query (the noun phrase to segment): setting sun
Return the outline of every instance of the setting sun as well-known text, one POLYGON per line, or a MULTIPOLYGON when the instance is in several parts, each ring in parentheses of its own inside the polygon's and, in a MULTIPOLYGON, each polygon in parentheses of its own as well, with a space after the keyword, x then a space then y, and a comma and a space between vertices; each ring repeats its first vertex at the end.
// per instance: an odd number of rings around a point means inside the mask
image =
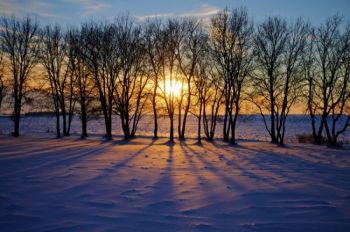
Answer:
POLYGON ((175 79, 170 80, 168 77, 162 84, 161 82, 161 87, 164 92, 168 95, 172 95, 176 97, 180 96, 181 95, 182 85, 180 82, 175 79))

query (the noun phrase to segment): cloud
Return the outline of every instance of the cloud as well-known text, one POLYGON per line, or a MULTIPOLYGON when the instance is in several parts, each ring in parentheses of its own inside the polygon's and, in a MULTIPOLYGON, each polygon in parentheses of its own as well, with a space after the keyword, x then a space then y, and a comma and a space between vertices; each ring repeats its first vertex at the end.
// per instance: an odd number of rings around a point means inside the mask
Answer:
POLYGON ((205 18, 211 17, 212 16, 216 14, 220 11, 222 10, 222 9, 215 6, 211 6, 207 4, 202 4, 198 9, 192 10, 184 13, 179 16, 188 17, 205 18))
POLYGON ((0 5, 0 13, 4 15, 19 15, 32 14, 37 15, 43 17, 61 17, 53 12, 53 11, 55 7, 53 3, 48 1, 36 0, 20 1, 22 0, 1 0, 0 5))
POLYGON ((178 14, 172 12, 164 13, 152 14, 148 15, 136 16, 136 20, 137 18, 141 22, 151 18, 166 18, 178 16, 183 17, 193 17, 206 20, 217 13, 223 9, 213 6, 207 4, 203 4, 199 6, 199 8, 184 12, 180 13, 176 13, 178 14))
POLYGON ((172 17, 175 15, 172 13, 161 13, 157 14, 144 15, 140 16, 135 16, 137 20, 141 21, 142 22, 148 20, 146 19, 159 18, 165 18, 172 17))
POLYGON ((69 2, 78 5, 83 8, 83 13, 84 15, 88 15, 108 8, 111 5, 101 2, 102 1, 90 0, 66 0, 69 2))

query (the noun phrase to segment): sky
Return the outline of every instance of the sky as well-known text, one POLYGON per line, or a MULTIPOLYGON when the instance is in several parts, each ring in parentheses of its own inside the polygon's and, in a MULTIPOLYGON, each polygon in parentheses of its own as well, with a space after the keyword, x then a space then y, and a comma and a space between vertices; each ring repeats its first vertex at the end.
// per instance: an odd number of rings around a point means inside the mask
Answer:
POLYGON ((208 18, 212 15, 225 8, 246 7, 250 15, 256 22, 260 22, 267 17, 277 15, 282 16, 288 20, 293 20, 299 17, 302 17, 317 25, 323 22, 329 17, 337 13, 344 16, 347 21, 350 21, 350 0, 0 0, 0 15, 14 15, 18 16, 33 15, 42 23, 55 23, 71 25, 75 25, 88 20, 112 20, 116 15, 128 13, 140 21, 142 21, 150 17, 162 17, 193 16, 203 18, 208 18))

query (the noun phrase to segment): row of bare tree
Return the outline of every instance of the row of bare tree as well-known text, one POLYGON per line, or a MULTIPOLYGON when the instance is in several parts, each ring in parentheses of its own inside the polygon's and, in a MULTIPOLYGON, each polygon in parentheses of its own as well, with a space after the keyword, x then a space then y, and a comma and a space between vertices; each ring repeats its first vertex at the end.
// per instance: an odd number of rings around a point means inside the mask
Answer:
POLYGON ((312 124, 312 133, 315 143, 322 143, 325 134, 330 145, 337 145, 339 136, 350 126, 350 26, 345 24, 340 16, 331 17, 322 25, 315 27, 301 19, 289 23, 281 17, 269 17, 256 27, 245 9, 239 8, 231 11, 225 10, 212 17, 209 25, 192 18, 162 19, 151 19, 141 24, 136 22, 129 16, 119 16, 112 22, 99 22, 89 21, 78 27, 71 27, 64 31, 59 25, 40 27, 38 22, 29 17, 22 19, 11 17, 1 17, 0 45, 1 49, 0 72, 0 105, 7 92, 11 96, 14 122, 14 136, 18 136, 21 111, 29 85, 50 95, 52 108, 55 112, 57 137, 69 135, 73 114, 79 114, 82 128, 82 137, 86 137, 89 116, 93 114, 103 114, 106 138, 111 139, 113 115, 119 115, 125 140, 136 136, 139 121, 146 114, 153 114, 154 124, 154 138, 158 138, 158 120, 160 115, 167 115, 170 123, 169 140, 173 142, 177 124, 178 139, 185 139, 187 118, 193 114, 198 120, 198 142, 202 137, 202 129, 207 140, 214 140, 216 124, 223 113, 223 137, 226 142, 236 143, 236 126, 242 105, 254 105, 263 118, 264 123, 273 143, 283 144, 286 131, 286 120, 292 108, 302 104, 310 116, 312 124), (180 95, 172 90, 180 85, 180 95))

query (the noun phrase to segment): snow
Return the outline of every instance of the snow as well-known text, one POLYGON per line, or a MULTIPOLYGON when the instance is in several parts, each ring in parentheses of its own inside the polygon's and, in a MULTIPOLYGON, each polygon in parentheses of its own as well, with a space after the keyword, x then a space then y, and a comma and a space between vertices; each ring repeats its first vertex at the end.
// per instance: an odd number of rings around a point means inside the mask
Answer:
POLYGON ((75 137, 60 139, 46 138, 42 136, 29 135, 18 138, 0 136, 0 231, 251 231, 350 231, 350 148, 333 149, 323 146, 291 144, 282 148, 266 142, 248 141, 241 141, 238 146, 230 146, 218 140, 214 143, 203 142, 202 146, 197 145, 195 140, 190 139, 170 145, 166 139, 153 140, 149 138, 142 137, 127 142, 118 137, 109 142, 101 140, 95 136, 83 141, 75 137))

